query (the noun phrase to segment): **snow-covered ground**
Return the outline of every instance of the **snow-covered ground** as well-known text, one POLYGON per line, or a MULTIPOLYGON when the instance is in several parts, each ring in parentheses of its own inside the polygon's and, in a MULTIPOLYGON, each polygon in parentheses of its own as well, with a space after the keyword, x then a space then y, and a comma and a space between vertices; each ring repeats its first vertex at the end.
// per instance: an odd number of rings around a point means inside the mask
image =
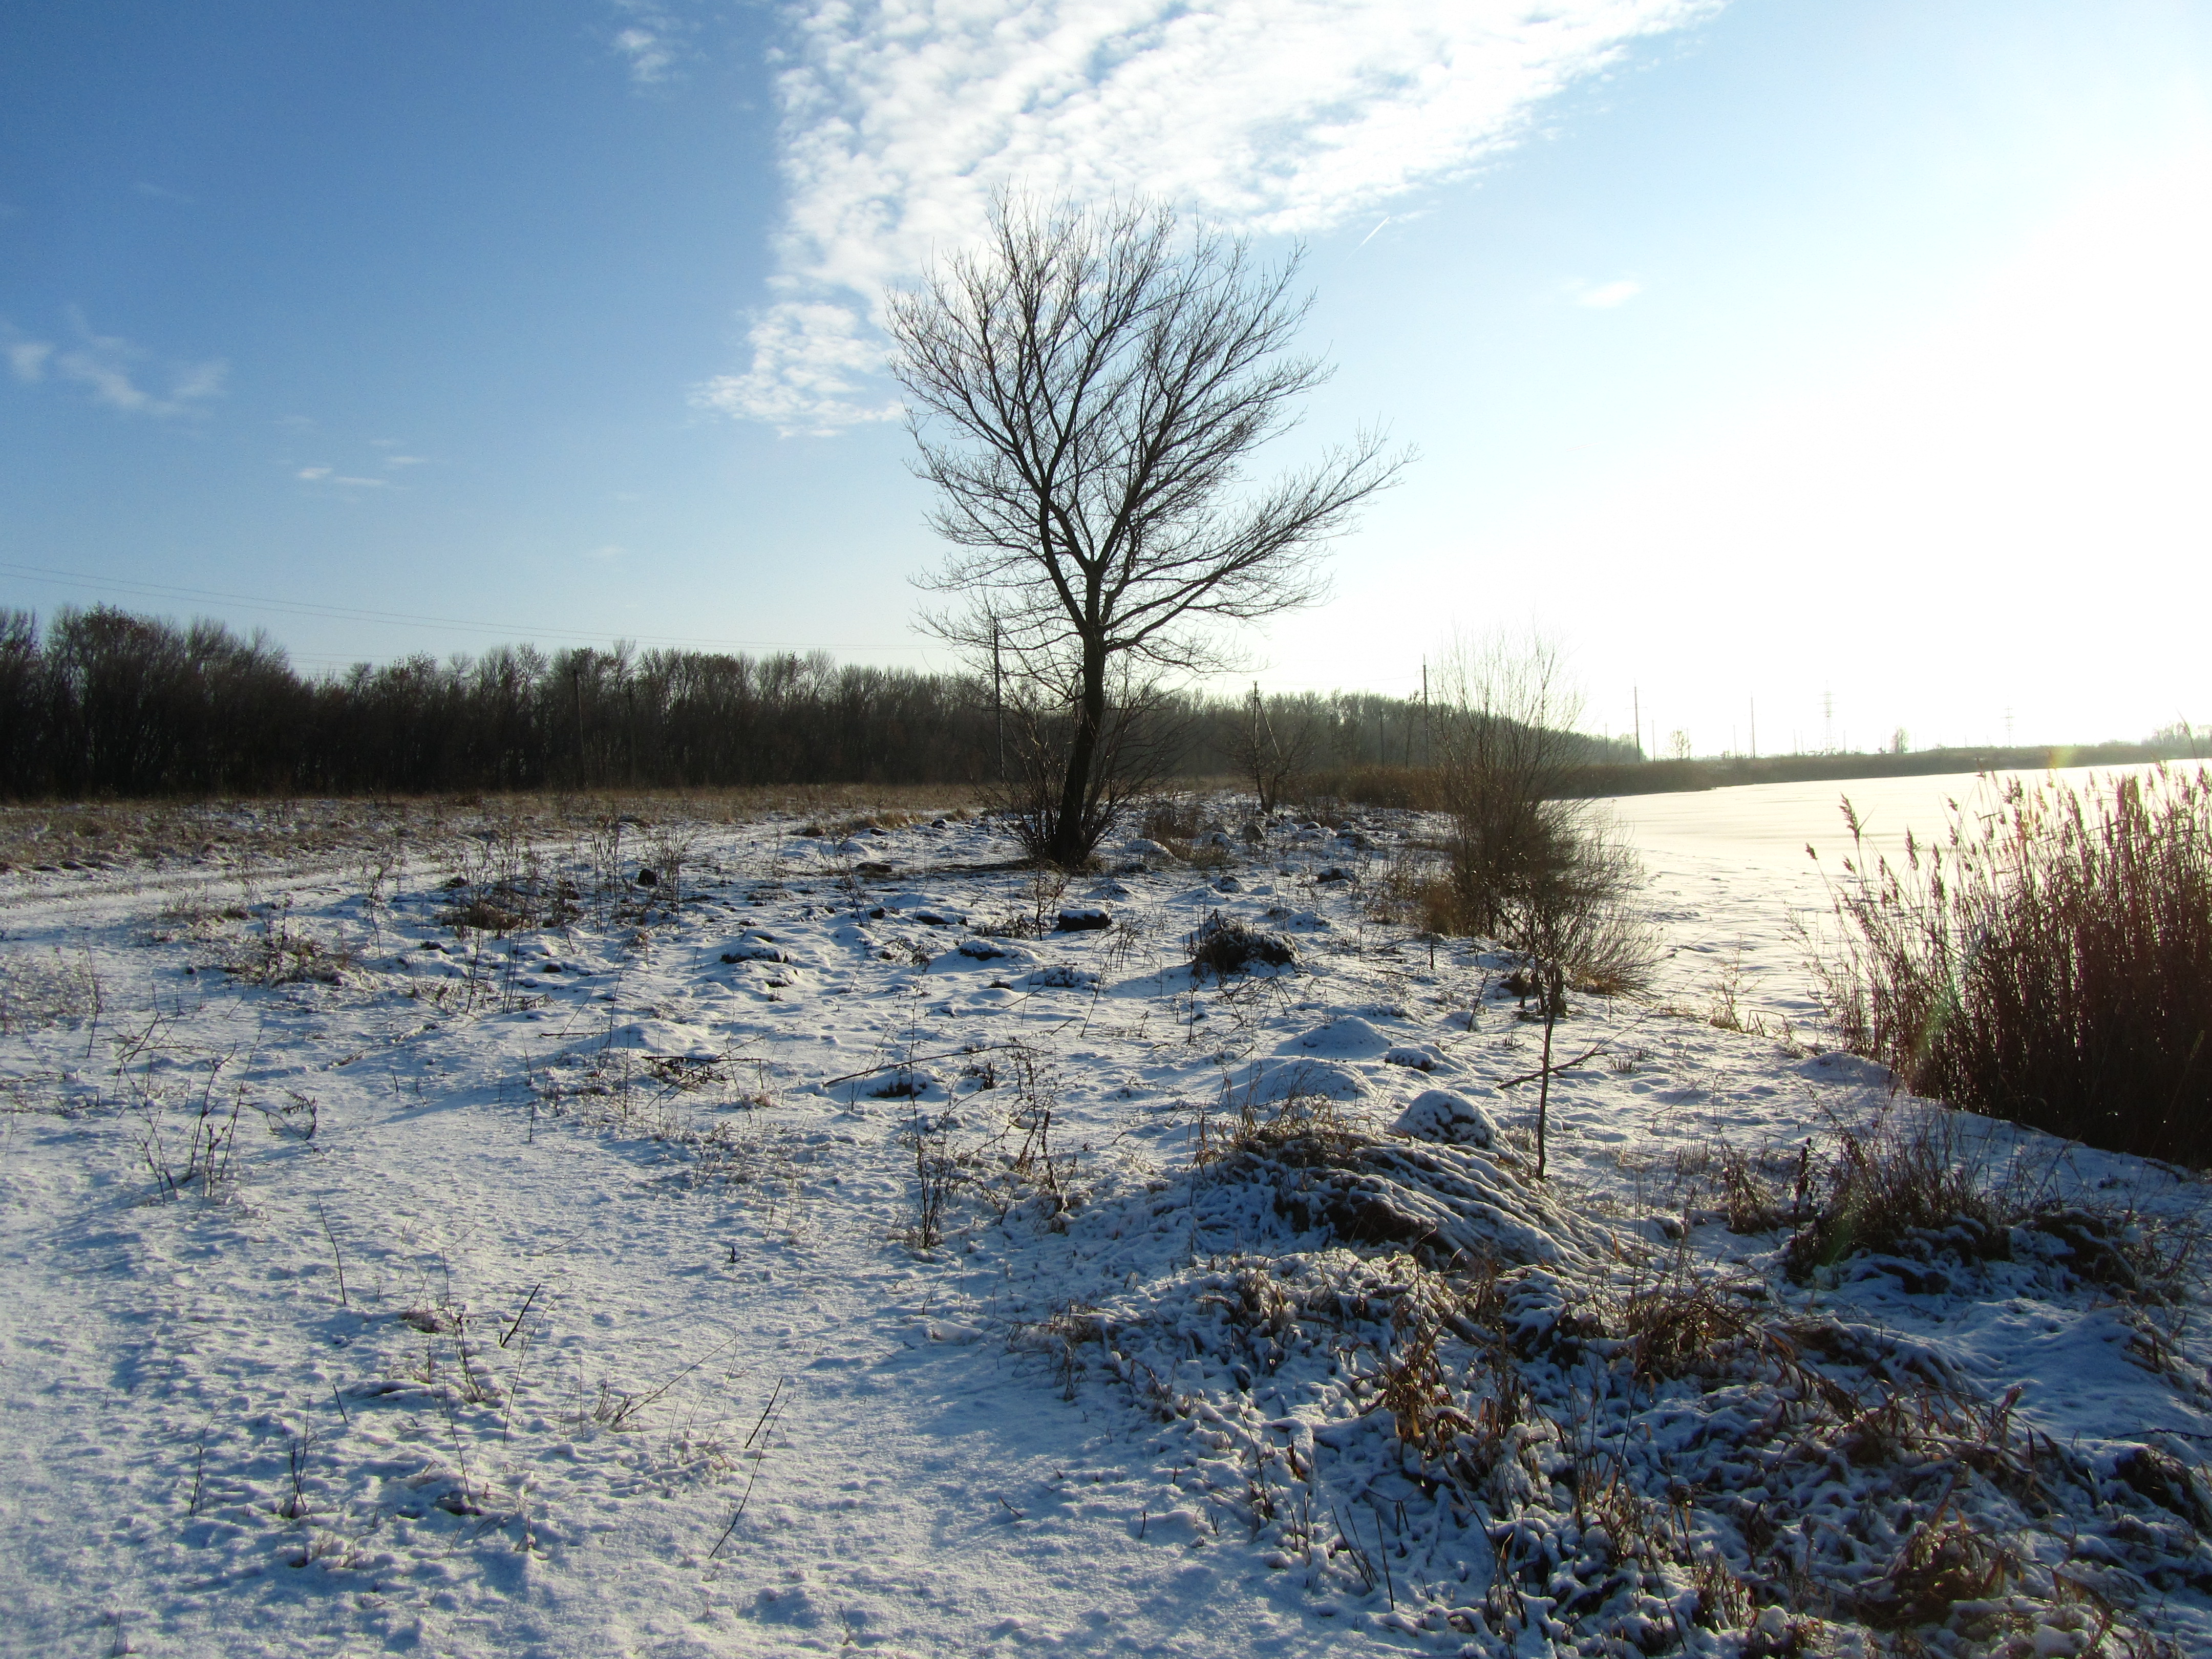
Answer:
POLYGON ((1229 837, 1203 869, 1125 843, 1064 891, 1022 869, 997 826, 960 817, 801 836, 798 822, 622 827, 531 847, 486 823, 478 833, 246 867, 228 862, 0 875, 0 1652, 667 1656, 854 1649, 880 1653, 1853 1652, 1908 1627, 1938 1651, 2089 1652, 2104 1626, 2212 1645, 2212 1491, 2198 1471, 2212 1421, 2194 1278, 2156 1271, 2204 1199, 2195 1177, 1978 1123, 1952 1131, 1952 1154, 2033 1182, 2056 1222, 1783 1272, 1797 1171, 1815 1196, 1838 1133, 1893 1106, 1881 1075, 1817 1041, 1792 908, 1818 905, 1817 884, 1690 836, 1648 836, 1654 907, 1674 949, 1654 1001, 1577 996, 1555 1036, 1546 1180, 1533 1174, 1540 1027, 1522 1018, 1505 958, 1393 920, 1387 893, 1409 818, 1382 813, 1229 837), (1217 915, 1291 946, 1289 966, 1194 979, 1188 941, 1217 915))

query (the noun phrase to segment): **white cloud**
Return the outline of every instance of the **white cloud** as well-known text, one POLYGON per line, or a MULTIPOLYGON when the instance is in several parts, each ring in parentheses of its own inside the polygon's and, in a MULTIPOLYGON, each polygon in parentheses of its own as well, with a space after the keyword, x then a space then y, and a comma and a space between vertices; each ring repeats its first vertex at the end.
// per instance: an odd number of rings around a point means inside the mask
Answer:
POLYGON ((378 477, 337 474, 331 465, 314 465, 296 469, 295 477, 306 482, 360 489, 385 489, 392 487, 390 480, 378 477))
POLYGON ((120 337, 94 334, 80 313, 70 313, 80 341, 74 348, 25 337, 11 328, 0 328, 8 336, 4 349, 16 379, 33 385, 51 377, 86 388, 94 401, 125 412, 167 417, 204 413, 204 404, 222 393, 229 368, 222 360, 168 362, 164 371, 167 390, 156 392, 140 383, 138 368, 150 355, 120 337))
POLYGON ((426 464, 428 458, 403 454, 394 454, 384 457, 383 465, 389 468, 400 468, 426 464))
POLYGON ((1583 290, 1577 296, 1577 303, 1587 307, 1606 309, 1615 308, 1640 295, 1643 290, 1642 283, 1632 279, 1620 279, 1583 290))
POLYGON ((617 0, 617 8, 629 21, 613 36, 612 45, 616 52, 626 61, 633 84, 654 87, 672 78, 683 51, 679 38, 684 25, 654 0, 617 0))
POLYGON ((46 342, 23 339, 11 339, 5 348, 11 368, 18 380, 27 383, 36 383, 44 378, 47 362, 53 351, 52 344, 46 342))
POLYGON ((180 404, 219 395, 228 377, 228 365, 221 360, 196 364, 178 366, 172 377, 170 398, 180 404))
POLYGON ((197 198, 187 194, 143 179, 135 182, 134 188, 140 195, 178 205, 191 206, 198 205, 197 198))
POLYGON ((1685 26, 1717 9, 1717 0, 856 0, 787 11, 795 40, 779 84, 787 205, 774 283, 785 296, 756 321, 751 368, 702 387, 696 402, 793 432, 825 432, 892 412, 886 404, 858 398, 854 378, 876 368, 865 324, 884 284, 910 279, 934 250, 975 233, 994 185, 1086 201, 1135 190, 1169 198, 1211 221, 1262 234, 1316 233, 1472 169, 1515 140, 1543 101, 1617 59, 1635 40, 1685 26))
POLYGON ((757 319, 749 334, 754 364, 745 374, 720 376, 694 392, 694 405, 773 425, 784 435, 828 435, 854 423, 897 418, 902 411, 896 401, 862 404, 862 378, 881 370, 884 356, 882 343, 869 332, 854 309, 823 301, 776 303, 757 319))

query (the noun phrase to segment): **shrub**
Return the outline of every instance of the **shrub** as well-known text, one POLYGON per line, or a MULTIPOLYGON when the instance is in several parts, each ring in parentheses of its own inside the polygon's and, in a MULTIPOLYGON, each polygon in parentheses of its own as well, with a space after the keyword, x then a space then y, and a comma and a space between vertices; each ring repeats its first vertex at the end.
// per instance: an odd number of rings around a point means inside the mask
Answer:
POLYGON ((1204 822, 1200 802, 1189 797, 1161 797, 1145 805, 1140 822, 1141 833, 1146 838, 1164 844, 1192 841, 1200 833, 1204 822))
POLYGON ((1526 954, 1553 985, 1547 1006, 1557 1012, 1560 984, 1571 982, 1608 995, 1644 988, 1659 956, 1655 942, 1632 897, 1644 878, 1639 863, 1587 802, 1565 799, 1571 775, 1590 743, 1571 729, 1580 708, 1558 651, 1544 641, 1495 641, 1448 662, 1438 724, 1437 797, 1452 820, 1443 872, 1422 895, 1425 922, 1431 931, 1492 937, 1526 954))
POLYGON ((2198 1165, 2212 1163, 2212 778, 2161 769, 2080 790, 2057 781, 2005 786, 1994 812, 1954 812, 1947 839, 1928 846, 1908 836, 1901 869, 1877 857, 1869 868, 1860 821, 1844 802, 1854 850, 1832 891, 1842 943, 1820 967, 1825 1006, 1844 1047, 1887 1065, 1913 1092, 2106 1148, 2198 1165))

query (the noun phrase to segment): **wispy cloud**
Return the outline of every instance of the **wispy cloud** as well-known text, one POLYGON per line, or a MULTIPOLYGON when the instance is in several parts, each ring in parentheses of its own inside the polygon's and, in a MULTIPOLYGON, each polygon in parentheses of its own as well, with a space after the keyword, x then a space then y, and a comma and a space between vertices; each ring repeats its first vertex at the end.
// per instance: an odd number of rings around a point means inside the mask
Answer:
POLYGON ((1605 309, 1615 308, 1642 294, 1644 286, 1636 280, 1624 278, 1585 289, 1576 296, 1577 303, 1586 307, 1605 309))
POLYGON ((204 414, 206 404, 223 392, 229 367, 223 360, 156 362, 151 354, 119 336, 98 334, 74 307, 70 315, 76 339, 70 344, 27 337, 11 326, 0 326, 11 370, 18 380, 32 385, 51 380, 82 387, 99 404, 128 413, 166 418, 204 414))
POLYGON ((47 364, 54 349, 51 343, 11 337, 5 347, 12 371, 17 380, 33 385, 45 378, 47 364))
POLYGON ((625 22, 611 41, 615 52, 626 64, 634 85, 656 86, 674 78, 684 49, 682 36, 686 27, 682 20, 653 0, 616 0, 617 9, 625 22))
POLYGON ((142 179, 135 182, 134 189, 141 195, 177 205, 188 206, 198 206, 198 198, 191 196, 142 179))
POLYGON ((848 4, 789 9, 793 39, 779 84, 787 210, 777 245, 776 300, 754 319, 750 368, 701 387, 699 404, 794 433, 829 432, 896 412, 865 389, 882 351, 869 320, 884 285, 911 278, 934 250, 962 242, 982 225, 991 190, 1011 181, 1032 192, 1088 200, 1132 190, 1168 198, 1211 221, 1262 234, 1320 232, 1472 170, 1514 141, 1545 100, 1618 59, 1634 41, 1708 16, 1721 0, 851 0, 848 4))
POLYGON ((392 487, 392 481, 384 478, 338 474, 333 466, 327 465, 314 465, 296 468, 294 477, 303 482, 345 488, 381 489, 392 487))

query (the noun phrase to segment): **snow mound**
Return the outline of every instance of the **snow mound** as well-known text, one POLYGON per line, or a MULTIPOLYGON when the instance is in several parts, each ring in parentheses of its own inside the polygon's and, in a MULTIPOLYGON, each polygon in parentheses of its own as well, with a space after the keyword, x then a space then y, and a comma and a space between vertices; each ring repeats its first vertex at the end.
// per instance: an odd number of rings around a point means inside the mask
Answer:
POLYGON ((1303 1098, 1346 1102, 1364 1098, 1369 1091, 1364 1079, 1349 1067, 1323 1060, 1295 1060, 1273 1061, 1256 1060, 1232 1088, 1236 1103, 1261 1106, 1303 1098))
POLYGON ((908 920, 928 926, 957 927, 965 925, 968 913, 964 908, 915 890, 907 890, 886 897, 880 902, 886 911, 900 915, 908 920))
POLYGON ((1086 989, 1097 985, 1099 976, 1095 972, 1066 963, 1054 963, 1033 970, 1010 982, 1010 988, 1023 991, 1056 989, 1086 989))
POLYGON ((983 964, 1003 969, 1024 969, 1035 967, 1040 960, 1036 952, 1023 945, 1005 939, 986 935, 974 935, 963 940, 958 946, 936 957, 931 964, 931 971, 969 969, 983 964))
POLYGON ((1094 931, 1111 927, 1113 913, 1103 903, 1062 906, 1057 914, 1057 930, 1063 932, 1094 931))
POLYGON ((720 961, 726 965, 744 962, 787 963, 793 958, 766 935, 749 933, 725 945, 720 953, 720 961))
POLYGON ((647 1019, 619 1025, 611 1033, 607 1047, 653 1055, 692 1059, 717 1059, 724 1050, 698 1028, 665 1020, 647 1019))
POLYGON ((1487 1148, 1496 1144, 1496 1125, 1481 1108, 1461 1093, 1433 1088, 1419 1094, 1392 1124, 1393 1132, 1420 1140, 1487 1148))
POLYGON ((1296 1189, 1277 1189, 1277 1209, 1301 1228, 1322 1225, 1346 1244, 1401 1249, 1437 1266, 1486 1255, 1523 1265, 1600 1257, 1608 1244, 1603 1230, 1574 1215, 1547 1194, 1524 1183, 1494 1158, 1476 1148, 1417 1145, 1403 1148, 1370 1146, 1356 1148, 1333 1168, 1306 1171, 1296 1189))
POLYGON ((889 1068, 867 1080, 865 1093, 873 1099, 908 1099, 923 1097, 939 1085, 939 1079, 933 1072, 916 1065, 898 1065, 889 1068))
POLYGON ((1382 1056, 1394 1047, 1393 1041, 1366 1020, 1355 1015, 1341 1016, 1306 1032, 1297 1040, 1297 1047, 1312 1053, 1349 1058, 1369 1059, 1382 1056))
POLYGON ((1425 1073, 1451 1066, 1451 1062, 1435 1044, 1401 1044, 1391 1047, 1381 1056, 1385 1063, 1403 1066, 1425 1073))

